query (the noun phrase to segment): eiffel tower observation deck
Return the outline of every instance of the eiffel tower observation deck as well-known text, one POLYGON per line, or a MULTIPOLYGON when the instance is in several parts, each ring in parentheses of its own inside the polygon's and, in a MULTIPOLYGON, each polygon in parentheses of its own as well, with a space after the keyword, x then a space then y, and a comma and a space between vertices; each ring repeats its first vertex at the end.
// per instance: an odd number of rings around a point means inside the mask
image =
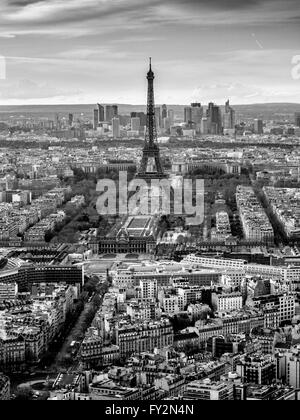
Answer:
POLYGON ((152 68, 151 57, 149 71, 147 75, 148 85, 148 92, 147 115, 147 121, 145 141, 142 160, 136 177, 147 180, 156 179, 161 179, 167 177, 164 173, 162 164, 160 156, 160 152, 159 147, 157 141, 157 129, 155 112, 154 91, 154 79, 155 77, 152 68))

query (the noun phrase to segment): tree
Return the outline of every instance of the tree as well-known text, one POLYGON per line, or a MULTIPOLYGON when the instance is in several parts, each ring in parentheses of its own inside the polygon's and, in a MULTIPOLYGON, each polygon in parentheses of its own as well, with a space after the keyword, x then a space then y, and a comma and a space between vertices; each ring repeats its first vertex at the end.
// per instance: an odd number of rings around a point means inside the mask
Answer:
POLYGON ((86 176, 84 172, 81 168, 72 168, 73 172, 74 172, 74 176, 75 182, 81 181, 85 179, 86 176))
POLYGON ((17 391, 16 392, 16 398, 17 400, 21 400, 26 401, 31 400, 33 393, 32 389, 28 386, 24 387, 18 387, 17 391))

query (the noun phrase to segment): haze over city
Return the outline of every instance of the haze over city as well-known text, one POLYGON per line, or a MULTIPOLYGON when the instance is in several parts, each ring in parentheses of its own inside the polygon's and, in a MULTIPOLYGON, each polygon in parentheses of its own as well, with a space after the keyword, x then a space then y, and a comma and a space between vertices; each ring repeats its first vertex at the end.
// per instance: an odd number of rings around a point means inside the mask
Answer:
POLYGON ((242 104, 272 102, 300 102, 299 81, 292 78, 292 58, 299 53, 299 39, 298 34, 300 7, 298 0, 259 0, 243 1, 155 0, 70 0, 66 1, 54 0, 0 0, 0 53, 6 60, 6 80, 0 80, 0 104, 5 105, 34 104, 93 103, 97 102, 143 104, 146 90, 146 79, 142 77, 146 69, 147 57, 152 56, 156 70, 156 103, 187 104, 194 101, 223 103, 228 97, 233 104, 242 104))

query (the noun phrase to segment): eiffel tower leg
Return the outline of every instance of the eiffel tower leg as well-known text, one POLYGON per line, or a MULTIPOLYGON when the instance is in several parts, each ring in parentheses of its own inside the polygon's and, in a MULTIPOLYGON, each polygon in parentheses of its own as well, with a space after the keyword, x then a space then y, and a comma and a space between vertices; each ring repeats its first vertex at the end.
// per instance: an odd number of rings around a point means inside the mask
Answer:
POLYGON ((139 172, 139 174, 145 174, 147 169, 148 159, 144 156, 143 156, 139 172))

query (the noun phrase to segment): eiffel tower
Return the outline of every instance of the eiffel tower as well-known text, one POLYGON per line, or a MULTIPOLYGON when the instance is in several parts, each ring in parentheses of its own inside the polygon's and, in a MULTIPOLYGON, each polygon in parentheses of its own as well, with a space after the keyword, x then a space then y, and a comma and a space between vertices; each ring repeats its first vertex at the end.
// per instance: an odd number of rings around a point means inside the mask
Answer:
POLYGON ((155 111, 154 92, 154 71, 153 73, 152 68, 151 57, 150 60, 150 66, 149 71, 147 75, 148 85, 148 92, 147 115, 147 125, 146 130, 145 143, 143 151, 143 155, 140 167, 136 177, 147 180, 156 179, 161 179, 166 177, 164 173, 163 168, 160 157, 160 152, 159 147, 157 143, 157 131, 155 111))

